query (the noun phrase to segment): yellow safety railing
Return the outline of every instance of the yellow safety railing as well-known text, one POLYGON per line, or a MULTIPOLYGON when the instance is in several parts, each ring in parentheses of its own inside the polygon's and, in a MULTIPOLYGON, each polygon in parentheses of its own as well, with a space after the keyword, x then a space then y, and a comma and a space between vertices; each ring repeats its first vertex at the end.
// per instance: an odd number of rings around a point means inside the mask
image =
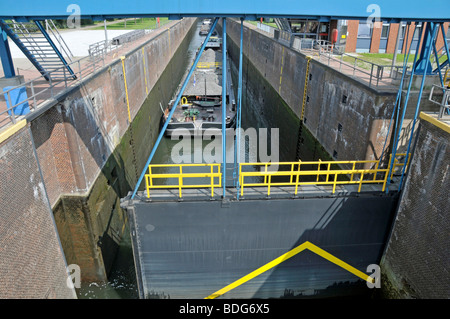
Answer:
POLYGON ((336 185, 348 185, 352 184, 359 185, 358 192, 360 192, 363 184, 382 184, 382 191, 385 190, 390 168, 379 168, 379 161, 370 161, 322 161, 321 161, 269 163, 241 163, 239 169, 240 192, 242 197, 244 194, 244 188, 252 186, 267 186, 267 195, 270 195, 270 189, 274 186, 295 186, 295 196, 298 192, 298 187, 305 185, 333 185, 332 192, 335 193, 336 185), (259 168, 259 171, 243 171, 247 166, 259 168), (278 171, 269 171, 270 165, 278 165, 278 171), (246 181, 249 177, 259 177, 261 180, 246 181), (348 169, 342 169, 338 166, 345 166, 352 167, 348 169), (287 167, 289 169, 279 170, 283 167, 287 167))
POLYGON ((443 81, 444 85, 445 86, 450 87, 450 68, 447 68, 446 72, 445 73, 443 81))
POLYGON ((222 62, 198 62, 197 64, 197 68, 203 68, 207 69, 214 68, 220 68, 222 66, 222 62))
POLYGON ((211 188, 211 197, 214 197, 214 188, 222 186, 221 178, 222 174, 220 168, 220 164, 156 164, 148 166, 149 172, 145 175, 147 196, 149 198, 151 189, 156 189, 179 188, 179 197, 182 198, 182 189, 187 188, 211 188), (175 184, 160 184, 154 182, 158 180, 160 181, 164 179, 178 182, 175 184), (158 169, 164 171, 161 173, 154 173, 158 169), (185 181, 186 179, 191 180, 192 183, 185 181), (173 169, 178 172, 172 173, 173 169), (219 182, 215 182, 217 178, 219 182))
MULTIPOLYGON (((404 167, 404 162, 400 162, 400 160, 396 157, 399 157, 403 159, 406 157, 406 153, 397 153, 393 163, 392 165, 391 178, 390 176, 391 180, 397 168, 400 168, 402 171, 403 165, 404 167)), ((409 165, 411 156, 411 153, 410 152, 406 164, 405 173, 409 165)), ((391 163, 392 157, 392 153, 389 158, 389 163, 391 163)))
MULTIPOLYGON (((374 160, 352 161, 309 161, 266 163, 239 163, 239 175, 240 195, 243 196, 245 187, 267 187, 267 195, 270 195, 271 187, 278 186, 295 186, 295 195, 297 195, 299 186, 310 185, 331 185, 334 194, 338 185, 358 185, 358 192, 360 192, 363 184, 382 184, 382 191, 385 191, 389 173, 389 168, 379 168, 379 161, 374 160), (277 170, 271 171, 271 165, 276 165, 277 170), (249 167, 251 171, 246 170, 249 167)), ((179 197, 182 198, 182 190, 188 188, 211 188, 211 197, 214 197, 214 188, 222 187, 222 181, 221 164, 159 164, 149 165, 148 172, 145 176, 147 197, 150 198, 150 189, 162 189, 175 188, 179 190, 179 197)), ((391 179, 396 168, 403 167, 402 159, 407 161, 405 165, 409 165, 411 153, 406 160, 406 154, 399 152, 394 160, 391 172, 391 179)))

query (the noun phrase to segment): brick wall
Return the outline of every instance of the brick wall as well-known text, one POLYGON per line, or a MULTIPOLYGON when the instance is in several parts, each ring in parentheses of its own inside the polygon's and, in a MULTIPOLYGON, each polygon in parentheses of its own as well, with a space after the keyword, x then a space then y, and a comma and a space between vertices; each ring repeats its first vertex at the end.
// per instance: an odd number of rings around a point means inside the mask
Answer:
MULTIPOLYGON (((345 52, 356 52, 356 47, 357 37, 359 21, 355 20, 348 20, 348 31, 347 42, 345 52)), ((399 23, 390 23, 386 49, 386 53, 394 53, 397 37, 399 27, 399 23)), ((382 26, 382 22, 375 22, 372 34, 370 49, 370 53, 378 53, 379 49, 381 32, 382 26)), ((415 22, 411 22, 408 34, 408 43, 403 46, 399 46, 399 50, 402 50, 402 53, 407 53, 414 33, 415 22)), ((443 48, 444 42, 441 30, 439 28, 437 39, 437 49, 443 48)), ((446 34, 449 26, 449 22, 445 22, 444 25, 445 34, 446 34)), ((405 40, 406 38, 406 31, 405 33, 405 40)))
POLYGON ((425 299, 438 298, 447 299, 450 293, 449 260, 450 260, 449 241, 450 223, 447 215, 450 204, 450 198, 448 192, 450 185, 449 169, 450 157, 450 133, 421 118, 417 145, 414 152, 405 186, 387 249, 383 258, 381 267, 386 279, 385 286, 385 293, 387 297, 396 298, 414 298, 425 299))
MULTIPOLYGON (((128 117, 122 61, 118 59, 92 76, 85 78, 80 85, 59 98, 55 105, 39 113, 35 112, 27 127, 0 144, 0 247, 0 298, 76 298, 75 292, 66 286, 66 263, 80 266, 82 280, 95 281, 105 281, 126 222, 119 205, 119 199, 136 181, 130 149, 130 125, 128 117)), ((184 19, 179 22, 173 22, 165 31, 133 51, 128 53, 124 62, 133 125, 137 120, 148 138, 149 124, 154 131, 159 128, 159 116, 150 119, 148 114, 142 119, 138 115, 146 98, 156 92, 155 85, 196 19, 184 19), (144 73, 144 60, 146 65, 147 94, 144 73)), ((168 103, 159 96, 154 96, 151 116, 160 108, 156 102, 168 103)), ((149 138, 140 140, 147 145, 139 147, 148 153, 152 142, 149 138)), ((170 75, 177 73, 177 69, 166 74, 166 81, 171 79, 170 75)), ((174 87, 169 84, 166 89, 173 93, 174 87)))
POLYGON ((371 42, 370 49, 370 53, 378 53, 379 49, 381 35, 382 27, 382 22, 374 22, 374 26, 373 28, 371 42))
MULTIPOLYGON (((42 169, 50 200, 53 207, 62 194, 84 194, 91 188, 106 161, 129 127, 128 110, 122 64, 119 58, 101 72, 86 80, 69 94, 59 101, 57 106, 50 109, 30 123, 38 155, 43 164, 42 169)), ((169 62, 175 50, 183 39, 193 20, 186 18, 146 44, 127 55, 124 60, 131 117, 133 120, 145 100, 147 90, 151 91, 159 77, 169 62), (146 65, 147 87, 146 91, 144 71, 144 60, 146 65)))
MULTIPOLYGON (((54 210, 56 222, 68 262, 80 265, 82 280, 100 282, 105 281, 123 231, 124 218, 117 202, 137 181, 136 167, 143 164, 149 155, 144 153, 145 159, 136 164, 130 144, 137 142, 131 140, 128 110, 129 105, 132 122, 141 121, 138 115, 147 97, 147 92, 154 92, 156 84, 192 25, 195 19, 183 19, 143 45, 128 53, 124 61, 125 73, 120 59, 115 60, 59 100, 55 106, 49 109, 31 122, 31 129, 36 145, 36 151, 42 166, 42 171, 51 206, 54 210), (128 105, 125 86, 125 76, 128 93, 128 105), (121 187, 116 184, 119 175, 121 187)), ((146 131, 159 130, 159 116, 155 116, 150 127, 148 114, 141 125, 146 131)), ((159 97, 154 102, 156 108, 151 115, 159 114, 159 102, 168 103, 159 97)), ((151 144, 149 140, 139 141, 148 143, 143 149, 147 151, 151 144)))
POLYGON ((355 52, 356 50, 357 37, 359 25, 359 21, 357 20, 348 20, 347 36, 347 40, 345 50, 345 52, 355 52))
POLYGON ((67 274, 64 256, 59 241, 58 233, 56 228, 35 154, 30 129, 26 127, 0 144, 0 252, 0 299, 17 298, 75 298, 75 292, 66 285, 67 274))

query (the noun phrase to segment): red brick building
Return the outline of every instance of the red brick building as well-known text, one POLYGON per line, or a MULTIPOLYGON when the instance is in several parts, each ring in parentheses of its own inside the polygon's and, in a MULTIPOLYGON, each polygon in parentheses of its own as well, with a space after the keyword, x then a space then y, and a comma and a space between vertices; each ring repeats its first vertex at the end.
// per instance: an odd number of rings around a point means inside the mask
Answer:
MULTIPOLYGON (((340 43, 345 43, 345 52, 359 52, 382 53, 394 53, 400 24, 398 23, 391 23, 375 22, 372 29, 365 21, 351 20, 344 21, 340 20, 341 24, 339 39, 340 43)), ((399 40, 398 53, 406 53, 411 42, 411 38, 413 38, 412 44, 413 46, 411 52, 415 53, 415 48, 419 39, 419 32, 423 30, 423 26, 420 22, 416 28, 413 21, 409 27, 403 22, 399 40), (408 44, 402 44, 407 36, 408 44)), ((443 48, 444 40, 441 30, 439 30, 437 40, 437 49, 443 48)), ((449 23, 447 21, 444 25, 445 35, 448 42, 450 37, 449 23)))

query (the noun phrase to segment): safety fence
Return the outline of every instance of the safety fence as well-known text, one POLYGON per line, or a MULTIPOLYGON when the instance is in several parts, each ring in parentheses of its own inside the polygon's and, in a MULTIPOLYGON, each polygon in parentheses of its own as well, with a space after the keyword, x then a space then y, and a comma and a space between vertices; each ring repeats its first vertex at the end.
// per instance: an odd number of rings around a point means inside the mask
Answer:
POLYGON ((222 62, 198 62, 197 64, 197 68, 208 69, 221 68, 222 66, 222 62))
POLYGON ((146 184, 147 197, 150 198, 150 189, 162 189, 173 188, 179 190, 179 197, 182 198, 182 189, 189 188, 211 188, 211 197, 214 197, 214 188, 222 187, 222 181, 221 164, 155 164, 148 167, 149 171, 145 176, 146 184))
MULTIPOLYGON (((387 167, 383 167, 378 160, 347 161, 308 161, 268 163, 239 163, 238 183, 240 196, 244 196, 245 190, 251 187, 266 187, 268 197, 272 187, 287 186, 294 187, 294 195, 298 194, 300 186, 314 185, 319 186, 332 186, 332 193, 336 193, 336 187, 340 185, 356 185, 358 194, 362 190, 362 186, 366 184, 381 185, 381 191, 385 192, 389 174, 390 173, 391 179, 396 171, 403 169, 404 164, 409 165, 410 154, 406 160, 406 154, 398 153, 393 161, 392 170, 387 167)), ((147 197, 150 198, 150 191, 156 189, 178 189, 179 199, 183 196, 182 190, 186 188, 211 188, 211 197, 214 197, 214 188, 222 187, 221 176, 221 164, 215 163, 213 164, 163 164, 149 165, 148 172, 145 176, 147 197)))
POLYGON ((242 163, 240 166, 240 193, 243 197, 245 187, 256 187, 260 186, 267 187, 267 195, 270 195, 271 187, 276 186, 295 186, 294 194, 297 195, 299 186, 314 185, 320 186, 327 185, 333 186, 332 193, 335 193, 336 185, 349 185, 353 184, 358 185, 358 192, 360 192, 363 184, 382 184, 382 191, 386 190, 385 189, 389 172, 389 168, 378 168, 380 162, 376 161, 319 161, 272 163, 242 163), (246 166, 263 168, 258 171, 244 171, 246 166), (248 183, 245 179, 249 177, 262 177, 257 181, 253 180, 248 183), (278 171, 270 171, 271 165, 278 166, 278 171), (342 165, 350 165, 351 169, 341 169, 342 165), (373 164, 374 168, 364 168, 364 166, 373 164))
MULTIPOLYGON (((397 174, 401 174, 401 170, 403 170, 404 163, 406 160, 406 165, 405 172, 406 170, 406 169, 409 165, 411 157, 411 153, 410 152, 407 159, 405 159, 406 155, 406 153, 397 153, 392 164, 391 176, 390 178, 392 179, 394 174, 399 173, 397 174)), ((391 163, 392 157, 392 153, 389 158, 389 163, 391 163)))
POLYGON ((256 28, 266 33, 279 42, 293 49, 313 57, 317 60, 343 73, 348 74, 356 78, 363 80, 368 83, 369 87, 390 86, 398 87, 398 83, 404 70, 403 66, 391 65, 382 65, 365 60, 350 54, 345 53, 342 48, 339 48, 328 41, 318 39, 316 34, 300 34, 278 29, 264 24, 258 23, 256 28), (313 38, 304 38, 304 36, 309 36, 313 38))

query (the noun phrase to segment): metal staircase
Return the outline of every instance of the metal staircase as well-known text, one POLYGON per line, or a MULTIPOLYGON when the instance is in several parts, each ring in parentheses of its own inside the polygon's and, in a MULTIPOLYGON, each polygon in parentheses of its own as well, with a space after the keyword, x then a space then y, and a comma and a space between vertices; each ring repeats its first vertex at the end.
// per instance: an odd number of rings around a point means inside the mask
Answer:
POLYGON ((446 51, 446 47, 445 45, 436 52, 440 52, 440 55, 438 55, 432 54, 430 59, 433 69, 433 74, 439 73, 439 69, 442 70, 447 66, 449 66, 449 58, 446 51), (442 57, 443 57, 447 55, 447 59, 443 60, 442 57))
POLYGON ((285 31, 292 32, 290 24, 288 20, 289 19, 283 18, 275 18, 274 20, 279 29, 285 31))
POLYGON ((46 28, 42 25, 41 21, 34 21, 34 23, 23 23, 13 20, 6 22, 0 19, 0 26, 36 68, 44 77, 48 81, 55 81, 73 79, 77 79, 69 64, 72 63, 73 55, 56 28, 52 20, 45 20, 46 28), (53 39, 47 31, 47 30, 52 34, 53 39))

